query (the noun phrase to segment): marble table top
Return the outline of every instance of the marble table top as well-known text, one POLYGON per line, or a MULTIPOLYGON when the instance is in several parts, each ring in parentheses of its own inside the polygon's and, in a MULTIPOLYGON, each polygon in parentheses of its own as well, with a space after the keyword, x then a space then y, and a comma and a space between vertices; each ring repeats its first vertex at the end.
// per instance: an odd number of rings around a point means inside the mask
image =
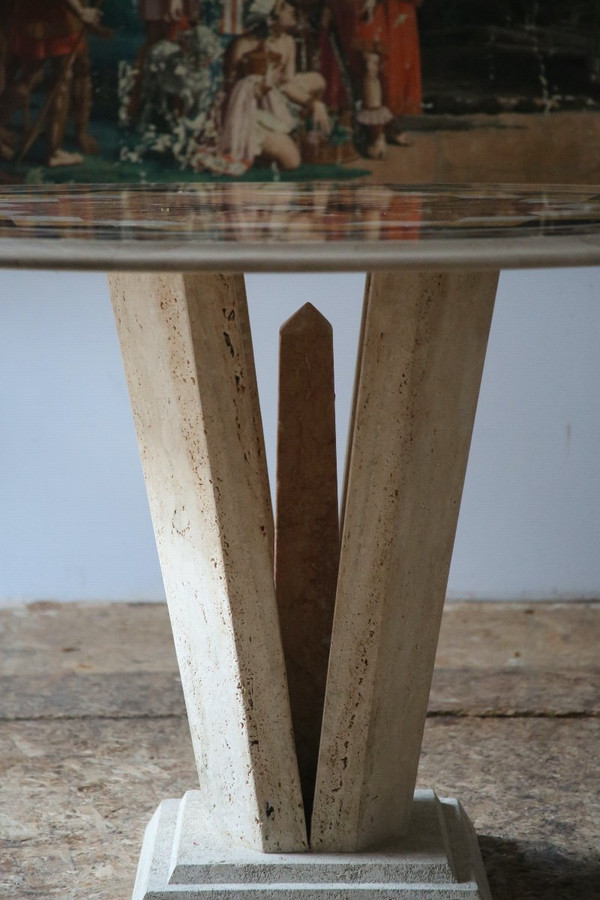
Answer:
POLYGON ((0 267, 115 270, 332 271, 395 269, 406 267, 473 268, 504 268, 600 264, 600 187, 521 186, 407 186, 354 183, 225 183, 171 186, 150 185, 122 188, 90 186, 7 186, 0 190, 0 267))

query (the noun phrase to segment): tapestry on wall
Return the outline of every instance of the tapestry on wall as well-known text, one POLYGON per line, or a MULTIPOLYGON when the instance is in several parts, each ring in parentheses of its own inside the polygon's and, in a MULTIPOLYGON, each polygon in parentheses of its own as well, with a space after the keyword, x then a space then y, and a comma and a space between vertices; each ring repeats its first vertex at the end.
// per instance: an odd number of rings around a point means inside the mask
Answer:
POLYGON ((297 0, 2 0, 0 7, 0 183, 44 182, 141 183, 224 180, 274 181, 357 178, 389 182, 502 181, 598 182, 600 129, 600 0, 297 0))

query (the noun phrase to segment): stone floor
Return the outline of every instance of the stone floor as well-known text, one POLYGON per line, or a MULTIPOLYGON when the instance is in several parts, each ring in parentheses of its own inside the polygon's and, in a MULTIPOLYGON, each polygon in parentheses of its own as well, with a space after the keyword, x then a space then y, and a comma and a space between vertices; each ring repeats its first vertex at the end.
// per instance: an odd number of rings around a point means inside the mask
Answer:
MULTIPOLYGON (((12 900, 118 900, 130 898, 144 826, 160 799, 179 796, 196 782, 182 698, 165 607, 148 605, 66 606, 51 603, 0 611, 0 897, 12 900)), ((420 784, 461 799, 476 825, 494 900, 598 900, 600 896, 600 766, 597 759, 600 746, 600 604, 503 604, 453 603, 446 607, 419 777, 420 784)))

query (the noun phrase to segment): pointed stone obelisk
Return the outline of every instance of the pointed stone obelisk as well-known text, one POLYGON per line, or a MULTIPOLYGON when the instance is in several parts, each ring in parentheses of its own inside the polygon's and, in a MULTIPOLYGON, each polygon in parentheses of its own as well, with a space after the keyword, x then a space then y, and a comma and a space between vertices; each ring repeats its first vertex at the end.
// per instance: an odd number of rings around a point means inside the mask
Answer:
POLYGON ((280 334, 280 366, 277 465, 277 507, 275 553, 276 590, 303 796, 308 820, 313 799, 339 560, 339 532, 335 428, 333 346, 331 324, 308 302, 282 326, 280 334))

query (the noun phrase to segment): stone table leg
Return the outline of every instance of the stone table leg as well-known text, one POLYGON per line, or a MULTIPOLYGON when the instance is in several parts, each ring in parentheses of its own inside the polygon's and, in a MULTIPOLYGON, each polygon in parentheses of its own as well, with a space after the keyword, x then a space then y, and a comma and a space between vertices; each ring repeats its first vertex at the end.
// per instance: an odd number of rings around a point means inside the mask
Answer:
POLYGON ((243 278, 216 274, 178 275, 116 274, 109 279, 178 657, 200 783, 199 797, 209 839, 217 844, 269 852, 305 850, 306 835, 273 580, 272 517, 243 278))
POLYGON ((353 852, 385 843, 406 832, 411 812, 420 748, 460 501, 497 282, 497 273, 405 273, 372 275, 367 297, 348 466, 340 566, 311 836, 313 850, 353 852))

